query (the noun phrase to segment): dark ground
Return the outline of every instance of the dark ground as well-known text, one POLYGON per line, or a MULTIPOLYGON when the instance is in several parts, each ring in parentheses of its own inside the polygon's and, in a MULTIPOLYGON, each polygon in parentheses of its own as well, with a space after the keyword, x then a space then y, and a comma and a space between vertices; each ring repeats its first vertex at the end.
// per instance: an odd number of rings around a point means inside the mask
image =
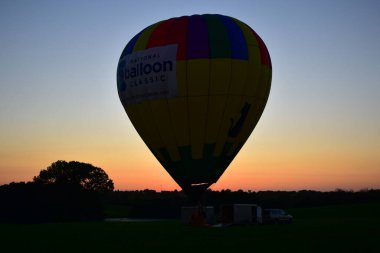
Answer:
POLYGON ((296 208, 286 210, 295 217, 293 224, 282 224, 226 227, 222 228, 216 228, 206 227, 200 228, 183 225, 177 220, 163 220, 159 221, 127 223, 119 222, 88 222, 66 223, 24 224, 0 224, 0 245, 1 252, 306 252, 356 252, 360 253, 371 252, 380 252, 380 202, 373 203, 341 205, 307 208, 296 208))

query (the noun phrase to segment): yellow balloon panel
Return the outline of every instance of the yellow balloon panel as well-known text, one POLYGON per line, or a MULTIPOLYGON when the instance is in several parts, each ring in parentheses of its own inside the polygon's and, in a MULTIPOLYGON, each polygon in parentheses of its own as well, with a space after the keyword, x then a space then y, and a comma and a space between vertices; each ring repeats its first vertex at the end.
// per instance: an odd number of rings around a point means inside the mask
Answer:
POLYGON ((218 135, 218 130, 222 120, 226 105, 227 99, 227 95, 211 95, 210 94, 209 99, 207 118, 207 123, 206 130, 205 143, 208 144, 212 144, 216 143, 218 135))
POLYGON ((175 138, 179 147, 184 146, 188 146, 190 142, 189 139, 190 134, 188 114, 188 101, 187 97, 179 97, 177 98, 173 98, 168 100, 168 104, 171 117, 171 121, 173 125, 173 132, 175 136, 175 138))
POLYGON ((238 95, 242 96, 243 95, 244 87, 246 83, 247 77, 247 72, 252 70, 247 68, 249 67, 249 66, 247 61, 239 60, 232 60, 231 63, 231 79, 229 89, 229 95, 238 95))
MULTIPOLYGON (((144 141, 144 139, 146 140, 151 139, 152 133, 148 130, 146 125, 145 125, 143 120, 138 112, 138 105, 134 104, 135 105, 124 106, 126 112, 131 122, 136 129, 144 141)), ((151 145, 157 147, 159 142, 157 142, 153 144, 151 145)))
POLYGON ((244 97, 244 104, 248 104, 249 106, 250 107, 245 119, 245 124, 242 125, 240 130, 238 134, 236 136, 232 143, 233 143, 230 149, 227 154, 227 155, 231 155, 236 152, 236 149, 241 148, 241 147, 245 142, 248 138, 253 130, 257 122, 256 120, 257 114, 260 114, 260 111, 262 107, 262 101, 261 101, 254 97, 244 97))
POLYGON ((191 60, 187 61, 187 84, 188 96, 203 96, 208 95, 209 90, 210 70, 210 60, 208 59, 197 59, 195 60, 191 60))
POLYGON ((204 144, 215 144, 213 156, 217 157, 221 155, 226 144, 231 142, 232 146, 227 153, 232 154, 237 147, 247 139, 257 123, 266 102, 263 98, 267 97, 270 87, 270 69, 265 66, 254 65, 252 69, 247 61, 240 61, 214 59, 216 60, 194 60, 186 63, 181 61, 177 76, 186 87, 190 90, 187 96, 147 101, 136 104, 127 105, 126 110, 136 128, 139 129, 139 133, 148 145, 156 150, 163 148, 167 150, 171 160, 176 161, 182 159, 178 148, 186 146, 191 146, 191 159, 202 159, 204 144), (219 66, 231 72, 225 71, 225 78, 216 78, 216 74, 209 70, 208 66, 219 66), (216 96, 207 93, 212 90, 218 93, 228 87, 229 91, 227 95, 216 96), (255 96, 242 95, 249 87, 255 87, 255 96), (255 74, 258 85, 248 77, 255 74), (198 77, 193 72, 201 73, 198 77), (194 76, 185 80, 186 76, 194 76), (250 123, 243 124, 242 120, 250 123), (220 82, 224 86, 217 86, 220 82), (233 95, 232 92, 241 94, 233 95))
POLYGON ((126 111, 129 118, 143 140, 150 149, 159 160, 163 160, 164 159, 161 155, 159 151, 159 149, 161 146, 162 141, 157 132, 155 127, 147 124, 147 119, 140 113, 141 109, 141 104, 130 104, 132 105, 124 106, 124 107, 126 111))
POLYGON ((245 142, 248 138, 256 126, 261 116, 267 101, 268 96, 270 91, 271 75, 271 71, 266 65, 261 67, 262 72, 260 76, 260 85, 256 89, 256 93, 257 93, 255 97, 251 96, 246 96, 245 98, 246 102, 244 103, 251 105, 250 111, 247 116, 246 123, 242 126, 241 130, 236 139, 235 139, 231 148, 227 154, 232 155, 238 147, 240 149, 245 142))
POLYGON ((226 95, 228 94, 228 90, 231 82, 231 73, 232 69, 231 64, 231 59, 212 59, 210 63, 210 70, 209 74, 210 76, 210 83, 209 94, 212 95, 226 95))
POLYGON ((177 61, 176 64, 177 71, 176 75, 177 79, 178 97, 182 97, 187 96, 187 88, 188 90, 187 81, 187 61, 177 61))
POLYGON ((177 142, 173 133, 174 129, 169 111, 168 101, 163 99, 161 100, 151 100, 150 104, 155 122, 153 123, 157 128, 162 139, 162 144, 166 149, 169 155, 171 160, 176 161, 180 160, 180 156, 177 147, 177 142))
MULTIPOLYGON (((158 130, 152 110, 149 101, 146 102, 137 104, 136 105, 136 110, 138 114, 142 118, 142 124, 146 125, 145 126, 143 135, 145 138, 143 137, 143 139, 147 144, 148 147, 158 149, 162 147, 163 143, 163 141, 158 130)), ((133 114, 136 111, 132 111, 133 114)), ((128 105, 127 108, 129 107, 128 105)))
POLYGON ((251 46, 253 47, 248 47, 248 51, 249 57, 248 62, 249 66, 248 75, 246 81, 245 89, 243 93, 244 95, 249 96, 257 96, 258 90, 258 89, 262 84, 260 83, 262 72, 262 65, 259 58, 254 56, 260 55, 259 48, 255 46, 251 46))
POLYGON ((237 126, 236 124, 239 117, 241 108, 242 108, 243 96, 229 96, 228 95, 226 104, 220 125, 219 125, 217 138, 216 140, 216 144, 214 152, 214 156, 220 156, 227 141, 231 141, 229 136, 229 132, 234 130, 234 126, 237 126))
MULTIPOLYGON (((266 101, 268 101, 267 100, 269 96, 271 85, 272 70, 267 66, 263 65, 262 68, 262 74, 260 82, 260 90, 258 96, 266 101)), ((265 104, 263 105, 263 109, 264 111, 265 104)))
POLYGON ((189 116, 190 126, 189 124, 190 135, 191 153, 192 159, 201 159, 203 156, 203 148, 205 140, 206 122, 207 114, 208 96, 195 96, 188 98, 189 108, 189 116))

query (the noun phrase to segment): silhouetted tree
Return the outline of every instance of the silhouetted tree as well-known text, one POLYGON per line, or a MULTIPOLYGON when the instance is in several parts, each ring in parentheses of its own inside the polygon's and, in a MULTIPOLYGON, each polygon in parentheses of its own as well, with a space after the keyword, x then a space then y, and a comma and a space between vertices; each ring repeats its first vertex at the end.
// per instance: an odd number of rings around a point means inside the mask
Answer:
POLYGON ((21 182, 0 186, 0 198, 1 202, 0 215, 0 222, 50 222, 100 220, 104 218, 103 206, 96 192, 86 190, 77 185, 38 184, 30 182, 27 183, 21 182))
POLYGON ((113 191, 114 187, 113 181, 109 178, 105 171, 99 168, 87 163, 83 163, 75 161, 67 162, 60 160, 53 163, 46 169, 41 170, 38 176, 34 177, 33 180, 34 183, 50 184, 63 185, 80 185, 83 189, 88 190, 100 192, 106 192, 113 191))

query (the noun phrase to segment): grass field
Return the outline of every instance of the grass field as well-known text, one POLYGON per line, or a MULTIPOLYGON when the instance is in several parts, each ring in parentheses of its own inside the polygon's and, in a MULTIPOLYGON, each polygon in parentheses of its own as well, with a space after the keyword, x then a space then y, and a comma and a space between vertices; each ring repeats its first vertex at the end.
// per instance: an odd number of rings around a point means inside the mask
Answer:
POLYGON ((7 252, 305 252, 356 252, 360 253, 371 252, 380 252, 380 203, 363 204, 287 210, 296 218, 293 224, 282 224, 247 226, 238 226, 219 228, 199 228, 183 225, 179 221, 173 220, 128 223, 116 222, 62 223, 54 224, 0 224, 0 252, 7 252))

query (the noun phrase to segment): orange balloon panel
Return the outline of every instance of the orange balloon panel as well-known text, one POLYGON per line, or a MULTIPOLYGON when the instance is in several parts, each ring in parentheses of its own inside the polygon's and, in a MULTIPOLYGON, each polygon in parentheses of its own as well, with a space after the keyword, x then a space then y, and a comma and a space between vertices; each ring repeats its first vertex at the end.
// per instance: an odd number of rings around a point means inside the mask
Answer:
POLYGON ((120 58, 117 73, 118 90, 120 99, 132 123, 148 147, 175 181, 189 194, 196 189, 204 190, 217 181, 246 141, 256 125, 263 111, 269 95, 271 80, 271 63, 269 54, 263 41, 250 27, 238 20, 227 16, 206 14, 174 18, 156 23, 146 28, 135 36, 126 46, 120 58))

